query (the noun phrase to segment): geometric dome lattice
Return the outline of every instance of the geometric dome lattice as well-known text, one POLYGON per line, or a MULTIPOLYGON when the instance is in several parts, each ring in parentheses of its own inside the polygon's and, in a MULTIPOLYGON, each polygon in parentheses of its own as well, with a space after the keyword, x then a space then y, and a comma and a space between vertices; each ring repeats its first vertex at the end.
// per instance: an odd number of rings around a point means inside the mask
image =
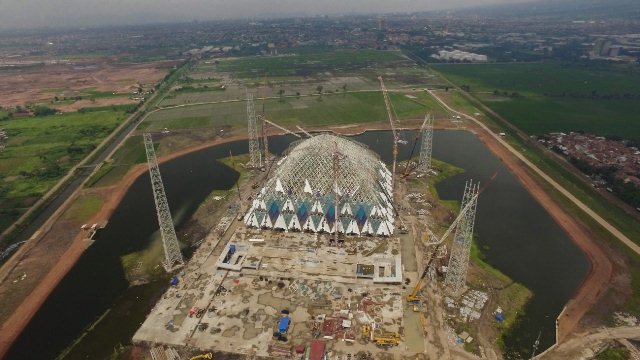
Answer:
POLYGON ((284 158, 279 161, 273 174, 254 199, 244 218, 245 224, 252 227, 290 231, 290 230, 333 233, 337 225, 337 231, 344 234, 390 236, 394 231, 394 210, 391 204, 392 194, 391 173, 375 153, 361 143, 339 136, 328 134, 322 134, 293 143, 284 158), (338 216, 336 222, 336 199, 338 216))

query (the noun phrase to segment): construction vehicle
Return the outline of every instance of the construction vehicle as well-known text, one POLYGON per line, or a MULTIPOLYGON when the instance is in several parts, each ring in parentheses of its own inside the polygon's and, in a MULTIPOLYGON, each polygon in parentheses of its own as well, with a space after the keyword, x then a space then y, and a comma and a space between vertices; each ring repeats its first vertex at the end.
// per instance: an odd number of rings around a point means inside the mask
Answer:
POLYGON ((367 340, 370 339, 371 335, 371 326, 368 324, 364 324, 361 329, 362 331, 362 338, 367 340))
POLYGON ((203 354, 191 357, 190 360, 205 359, 212 359, 213 357, 212 353, 205 353, 207 354, 203 354))
MULTIPOLYGON (((433 242, 426 241, 426 245, 437 245, 433 252, 432 252, 428 261, 412 292, 407 295, 407 302, 416 304, 418 301, 417 296, 422 288, 424 279, 429 271, 430 266, 444 241, 454 230, 460 220, 469 209, 472 201, 469 202, 460 212, 456 218, 440 239, 433 242)), ((479 196, 495 178, 498 173, 497 170, 492 176, 489 181, 475 196, 479 196)), ((435 238, 435 235, 429 232, 429 237, 435 238)))
POLYGON ((417 166, 411 167, 411 160, 413 157, 415 150, 417 146, 418 140, 422 134, 423 131, 427 123, 428 118, 426 118, 431 116, 430 112, 429 114, 427 114, 423 123, 420 129, 416 134, 413 141, 413 145, 410 154, 406 163, 405 170, 402 176, 403 179, 407 178, 411 173, 417 166))
MULTIPOLYGON (((428 272, 430 266, 435 257, 436 251, 435 249, 431 254, 430 258, 415 286, 411 293, 407 295, 407 302, 414 304, 418 304, 418 294, 422 288, 424 279, 428 272)), ((416 311, 415 309, 414 307, 414 311, 416 311)))
POLYGON ((375 335, 373 340, 376 345, 380 347, 388 347, 395 346, 399 345, 400 341, 400 335, 397 333, 384 333, 386 334, 381 334, 376 336, 375 335))
POLYGON ((395 183, 395 178, 396 166, 398 151, 398 144, 400 140, 399 136, 395 128, 394 121, 394 117, 395 111, 391 102, 388 95, 388 92, 385 86, 382 76, 379 76, 378 79, 379 80, 385 103, 388 115, 388 119, 390 124, 393 136, 393 153, 392 178, 392 188, 395 183))
POLYGON ((188 315, 190 317, 192 317, 198 313, 200 309, 198 307, 194 306, 189 310, 188 315))

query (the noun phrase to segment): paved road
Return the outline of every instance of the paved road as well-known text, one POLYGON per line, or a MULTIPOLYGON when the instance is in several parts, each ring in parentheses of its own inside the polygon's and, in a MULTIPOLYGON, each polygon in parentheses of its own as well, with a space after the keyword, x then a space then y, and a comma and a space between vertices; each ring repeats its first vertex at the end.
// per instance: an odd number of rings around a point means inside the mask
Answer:
POLYGON ((466 114, 453 109, 432 91, 427 89, 427 92, 432 96, 443 106, 448 110, 454 113, 473 121, 497 141, 538 175, 562 194, 620 241, 640 256, 640 247, 615 227, 608 222, 562 186, 554 180, 509 144, 501 137, 493 132, 483 123, 479 120, 466 114))

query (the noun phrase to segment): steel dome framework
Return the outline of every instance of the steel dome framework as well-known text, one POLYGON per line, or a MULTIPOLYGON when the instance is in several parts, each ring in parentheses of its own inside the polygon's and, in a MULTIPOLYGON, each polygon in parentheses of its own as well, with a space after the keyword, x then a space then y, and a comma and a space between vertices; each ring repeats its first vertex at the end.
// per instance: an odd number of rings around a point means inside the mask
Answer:
POLYGON ((322 134, 292 144, 287 155, 279 161, 273 176, 267 181, 254 199, 244 218, 245 224, 251 227, 269 229, 334 233, 337 225, 337 231, 342 234, 388 236, 393 234, 395 214, 392 204, 392 178, 391 173, 375 153, 360 143, 338 136, 327 134, 322 134), (339 214, 336 223, 336 209, 339 214))

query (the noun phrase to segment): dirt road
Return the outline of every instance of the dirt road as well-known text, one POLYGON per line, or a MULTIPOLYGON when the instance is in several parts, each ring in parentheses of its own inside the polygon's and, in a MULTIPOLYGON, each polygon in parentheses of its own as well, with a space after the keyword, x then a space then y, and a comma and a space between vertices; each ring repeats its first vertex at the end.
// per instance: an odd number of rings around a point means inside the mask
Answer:
POLYGON ((522 155, 498 135, 494 133, 480 121, 473 117, 453 109, 436 95, 434 91, 428 92, 439 102, 450 111, 472 121, 479 137, 489 148, 492 152, 498 156, 532 195, 550 214, 587 256, 591 264, 590 271, 572 299, 568 303, 558 319, 556 337, 557 342, 562 342, 575 330, 579 322, 588 310, 592 308, 607 289, 613 272, 613 266, 607 255, 597 244, 598 239, 581 222, 574 218, 554 201, 551 197, 534 179, 527 170, 531 170, 559 191, 582 209, 588 209, 587 213, 597 221, 606 223, 609 227, 622 236, 623 242, 628 241, 637 248, 631 241, 592 211, 570 193, 522 155))
POLYGON ((600 329, 589 334, 574 338, 536 357, 536 359, 555 360, 589 358, 601 347, 604 342, 617 339, 640 339, 640 327, 625 326, 621 327, 600 329))

